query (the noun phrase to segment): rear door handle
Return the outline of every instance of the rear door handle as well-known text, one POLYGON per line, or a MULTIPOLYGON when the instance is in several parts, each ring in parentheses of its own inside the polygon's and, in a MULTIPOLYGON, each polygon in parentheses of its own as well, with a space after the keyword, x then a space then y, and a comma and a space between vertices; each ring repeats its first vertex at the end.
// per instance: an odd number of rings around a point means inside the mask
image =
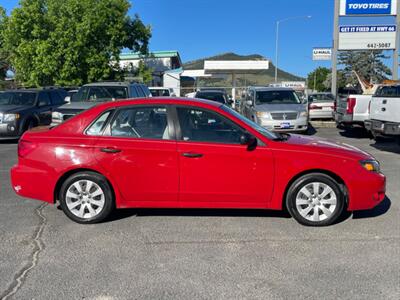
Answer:
POLYGON ((117 153, 121 152, 121 150, 116 148, 100 148, 100 151, 106 153, 117 153))
POLYGON ((199 153, 187 152, 189 153, 185 153, 181 154, 185 157, 190 158, 199 158, 203 156, 203 154, 199 153))

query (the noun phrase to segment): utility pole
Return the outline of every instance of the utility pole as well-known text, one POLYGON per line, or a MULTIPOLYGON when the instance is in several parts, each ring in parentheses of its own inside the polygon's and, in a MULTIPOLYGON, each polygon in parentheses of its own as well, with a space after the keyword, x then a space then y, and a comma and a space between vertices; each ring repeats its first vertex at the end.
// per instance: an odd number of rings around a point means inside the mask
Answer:
POLYGON ((400 3, 397 3, 397 7, 396 24, 396 40, 395 49, 393 52, 393 71, 392 69, 393 76, 393 80, 397 80, 399 79, 398 75, 399 61, 399 51, 400 35, 400 31, 399 33, 400 27, 400 3))
POLYGON ((334 18, 333 39, 332 60, 332 79, 331 88, 331 92, 335 97, 337 94, 337 56, 338 52, 339 32, 339 16, 340 0, 334 0, 334 18))

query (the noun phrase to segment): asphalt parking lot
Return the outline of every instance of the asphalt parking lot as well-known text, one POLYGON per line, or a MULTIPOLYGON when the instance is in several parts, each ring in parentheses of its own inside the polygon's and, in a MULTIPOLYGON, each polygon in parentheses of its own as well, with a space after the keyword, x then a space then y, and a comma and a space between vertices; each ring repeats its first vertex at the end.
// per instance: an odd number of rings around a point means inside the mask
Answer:
POLYGON ((40 202, 17 197, 12 190, 9 181, 9 169, 16 161, 16 144, 0 143, 0 298, 21 299, 304 299, 400 299, 400 147, 390 140, 377 145, 360 130, 354 130, 349 133, 339 131, 334 128, 317 129, 316 135, 340 140, 368 151, 381 161, 383 171, 387 176, 387 197, 383 203, 372 211, 358 212, 349 216, 336 225, 324 228, 312 228, 301 226, 282 212, 237 210, 126 210, 115 213, 112 219, 105 223, 94 225, 78 225, 67 219, 61 211, 50 205, 44 205, 40 202))

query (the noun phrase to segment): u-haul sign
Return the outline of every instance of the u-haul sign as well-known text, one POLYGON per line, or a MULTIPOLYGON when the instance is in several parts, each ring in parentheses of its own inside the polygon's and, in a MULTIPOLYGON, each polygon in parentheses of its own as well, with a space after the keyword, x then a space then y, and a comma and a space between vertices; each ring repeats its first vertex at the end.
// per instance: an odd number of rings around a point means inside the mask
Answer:
POLYGON ((396 25, 377 25, 369 26, 371 25, 363 26, 358 25, 356 26, 339 26, 339 50, 372 50, 377 49, 388 50, 395 49, 396 43, 396 25))
POLYGON ((312 57, 314 61, 323 60, 331 60, 332 56, 332 49, 330 48, 313 48, 313 55, 312 57))
POLYGON ((375 15, 396 15, 396 11, 398 3, 396 2, 399 0, 340 0, 340 16, 375 15))

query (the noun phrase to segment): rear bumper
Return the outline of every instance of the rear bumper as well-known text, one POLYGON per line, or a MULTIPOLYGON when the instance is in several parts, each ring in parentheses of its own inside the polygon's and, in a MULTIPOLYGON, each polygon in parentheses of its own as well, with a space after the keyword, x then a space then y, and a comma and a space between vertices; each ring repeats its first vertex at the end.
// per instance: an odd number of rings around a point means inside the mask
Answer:
POLYGON ((333 119, 334 117, 333 111, 329 111, 319 110, 310 109, 309 112, 310 119, 333 119))
POLYGON ((353 123, 353 115, 349 114, 344 114, 337 112, 334 115, 335 120, 337 124, 343 124, 341 123, 349 124, 353 123))
POLYGON ((41 200, 46 202, 53 203, 54 201, 54 197, 52 193, 54 189, 54 180, 55 176, 51 176, 50 172, 29 167, 18 165, 14 165, 10 171, 12 188, 20 196, 35 199, 41 200))
POLYGON ((349 204, 348 209, 349 211, 362 210, 372 209, 384 200, 385 196, 386 188, 386 178, 382 173, 363 172, 362 177, 361 175, 354 179, 349 192, 349 204))
POLYGON ((367 120, 366 122, 365 120, 365 125, 366 129, 370 131, 378 134, 387 135, 400 135, 400 123, 390 122, 386 122, 375 120, 367 120))

